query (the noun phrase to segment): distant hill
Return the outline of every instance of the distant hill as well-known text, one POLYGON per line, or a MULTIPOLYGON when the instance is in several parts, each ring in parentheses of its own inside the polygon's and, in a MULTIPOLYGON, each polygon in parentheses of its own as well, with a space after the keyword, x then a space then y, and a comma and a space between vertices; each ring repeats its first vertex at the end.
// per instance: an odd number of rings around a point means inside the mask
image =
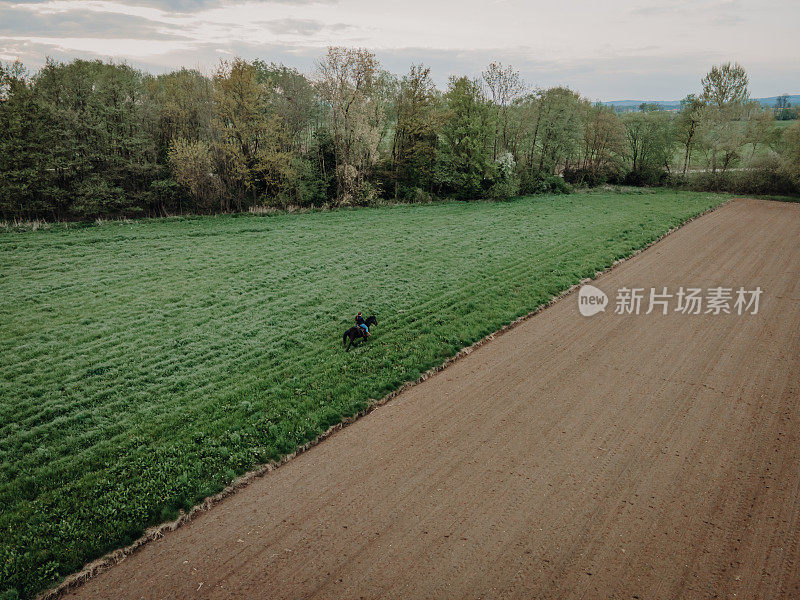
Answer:
MULTIPOLYGON (((659 105, 663 110, 677 110, 680 106, 680 101, 676 100, 667 101, 657 100, 616 100, 612 101, 602 102, 602 104, 613 107, 622 112, 631 110, 635 110, 644 102, 655 104, 659 105)), ((774 107, 777 101, 778 95, 772 97, 756 98, 754 99, 766 107, 774 107)), ((795 95, 789 95, 789 104, 800 104, 800 94, 795 95)))
MULTIPOLYGON (((776 104, 778 96, 771 97, 763 98, 758 98, 757 101, 761 102, 762 105, 770 107, 774 107, 776 104)), ((789 104, 792 105, 800 104, 800 95, 789 95, 788 98, 789 104)))

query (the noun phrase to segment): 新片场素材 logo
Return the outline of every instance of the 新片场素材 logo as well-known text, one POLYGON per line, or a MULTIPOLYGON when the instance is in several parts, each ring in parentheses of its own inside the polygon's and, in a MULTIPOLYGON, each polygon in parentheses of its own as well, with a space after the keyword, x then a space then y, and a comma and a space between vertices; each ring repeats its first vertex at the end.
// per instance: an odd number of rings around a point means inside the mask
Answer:
MULTIPOLYGON (((665 315, 671 312, 690 315, 707 314, 718 315, 722 314, 751 315, 758 315, 760 300, 763 291, 759 286, 751 290, 741 287, 737 289, 722 286, 707 288, 681 286, 670 291, 667 287, 657 288, 619 288, 616 293, 614 315, 659 313, 665 315)), ((578 294, 579 311, 584 316, 590 316, 605 311, 609 299, 603 291, 591 285, 583 285, 578 294)))

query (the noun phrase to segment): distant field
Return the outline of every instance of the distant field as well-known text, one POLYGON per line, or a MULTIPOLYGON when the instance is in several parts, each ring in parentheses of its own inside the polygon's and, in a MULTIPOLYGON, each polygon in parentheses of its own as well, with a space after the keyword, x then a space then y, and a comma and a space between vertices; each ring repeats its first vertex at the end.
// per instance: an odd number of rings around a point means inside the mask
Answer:
POLYGON ((146 526, 169 518, 215 492, 251 466, 279 457, 485 335, 543 303, 563 289, 643 245, 684 220, 722 201, 724 197, 703 193, 644 191, 631 193, 598 192, 497 203, 454 203, 273 216, 227 216, 117 223, 79 229, 1 234, 0 239, 0 590, 16 589, 23 598, 81 567, 88 560, 137 538, 146 526), (357 310, 377 315, 379 322, 369 343, 345 354, 340 337, 357 310))

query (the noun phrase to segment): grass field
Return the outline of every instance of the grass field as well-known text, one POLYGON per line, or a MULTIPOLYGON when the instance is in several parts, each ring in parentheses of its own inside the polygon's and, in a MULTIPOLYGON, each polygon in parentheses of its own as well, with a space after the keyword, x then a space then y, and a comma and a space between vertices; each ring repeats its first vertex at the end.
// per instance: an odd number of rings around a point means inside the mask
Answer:
POLYGON ((665 230, 722 201, 723 197, 702 193, 641 191, 632 193, 597 192, 496 203, 452 203, 268 216, 225 216, 106 224, 88 228, 1 234, 0 241, 0 591, 15 590, 24 598, 82 566, 86 561, 137 538, 145 526, 168 519, 216 491, 255 464, 279 457, 478 339, 550 299, 555 294, 661 235, 665 230), (340 337, 358 309, 379 319, 370 342, 345 354, 340 337))

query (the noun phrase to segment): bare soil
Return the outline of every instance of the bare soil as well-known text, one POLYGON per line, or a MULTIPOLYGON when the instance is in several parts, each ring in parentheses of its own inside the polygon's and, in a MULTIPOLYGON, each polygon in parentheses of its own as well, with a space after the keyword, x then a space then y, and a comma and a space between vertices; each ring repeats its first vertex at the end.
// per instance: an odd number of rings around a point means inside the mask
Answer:
POLYGON ((259 478, 195 520, 154 542, 68 594, 69 598, 523 598, 765 598, 800 598, 800 204, 738 200, 691 223, 593 282, 611 299, 606 312, 587 318, 578 314, 578 294, 572 294, 271 473, 259 478), (721 287, 764 289, 758 315, 614 314, 614 296, 620 287, 721 287))

